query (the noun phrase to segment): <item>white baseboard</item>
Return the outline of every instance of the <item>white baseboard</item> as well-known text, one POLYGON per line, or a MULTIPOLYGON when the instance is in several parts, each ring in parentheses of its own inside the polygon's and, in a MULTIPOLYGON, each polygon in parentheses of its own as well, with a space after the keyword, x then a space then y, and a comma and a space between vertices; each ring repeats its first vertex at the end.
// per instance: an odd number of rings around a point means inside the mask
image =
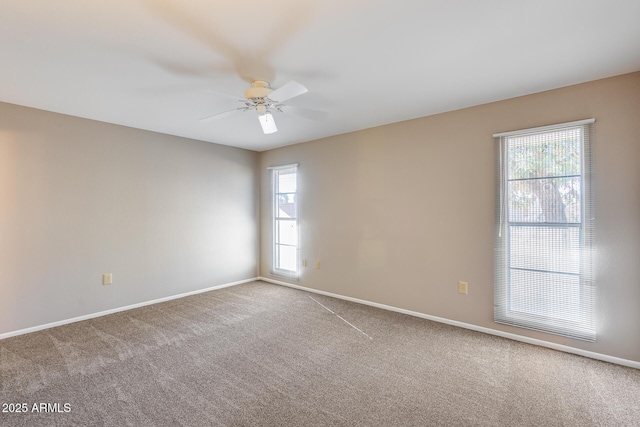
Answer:
POLYGON ((188 292, 161 298, 143 302, 99 312, 45 324, 6 333, 0 334, 0 340, 11 337, 68 324, 91 319, 141 307, 172 300, 202 293, 210 291, 238 285, 258 280, 255 276, 254 278, 218 285, 203 289, 188 292))
POLYGON ((531 344, 549 348, 560 351, 603 361, 624 366, 640 369, 640 362, 630 360, 584 350, 528 337, 457 321, 408 310, 364 300, 345 296, 302 286, 259 276, 258 280, 327 296, 392 311, 467 329, 531 344))

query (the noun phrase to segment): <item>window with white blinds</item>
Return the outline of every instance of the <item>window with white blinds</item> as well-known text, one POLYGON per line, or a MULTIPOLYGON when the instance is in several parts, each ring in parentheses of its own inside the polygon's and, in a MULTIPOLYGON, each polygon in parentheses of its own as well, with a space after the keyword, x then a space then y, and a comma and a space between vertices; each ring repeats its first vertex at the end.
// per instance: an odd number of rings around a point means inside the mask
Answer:
POLYGON ((298 277, 298 197, 297 174, 297 165, 288 165, 272 168, 273 196, 273 273, 290 277, 298 277))
POLYGON ((594 119, 494 135, 499 144, 499 158, 495 276, 495 303, 494 318, 496 322, 537 330, 589 341, 595 341, 594 298, 595 297, 592 246, 594 222, 591 189, 590 127, 594 119))

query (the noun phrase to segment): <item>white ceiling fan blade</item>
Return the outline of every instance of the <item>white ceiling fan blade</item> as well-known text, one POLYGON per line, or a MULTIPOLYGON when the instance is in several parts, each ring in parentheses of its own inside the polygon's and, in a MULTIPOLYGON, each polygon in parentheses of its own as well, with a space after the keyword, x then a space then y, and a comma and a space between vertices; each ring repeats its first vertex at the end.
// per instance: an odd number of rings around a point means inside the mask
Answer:
POLYGON ((317 110, 310 109, 291 106, 284 105, 280 106, 280 110, 284 113, 289 114, 307 119, 318 121, 326 121, 330 115, 326 112, 317 110))
POLYGON ((290 81, 290 82, 275 90, 268 95, 269 99, 279 102, 283 102, 287 100, 303 94, 309 91, 307 88, 301 84, 294 81, 290 81))
POLYGON ((199 120, 201 122, 209 122, 223 118, 227 117, 240 111, 245 111, 248 109, 246 108, 239 108, 231 110, 205 117, 199 120))
POLYGON ((277 132, 277 128, 273 117, 271 113, 267 112, 258 116, 262 129, 265 134, 269 134, 277 132))

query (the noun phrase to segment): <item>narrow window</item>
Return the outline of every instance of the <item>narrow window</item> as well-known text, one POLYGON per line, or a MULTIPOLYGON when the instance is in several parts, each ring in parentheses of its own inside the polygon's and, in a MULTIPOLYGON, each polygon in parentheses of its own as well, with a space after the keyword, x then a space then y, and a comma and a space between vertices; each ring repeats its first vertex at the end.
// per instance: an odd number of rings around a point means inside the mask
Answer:
POLYGON ((297 164, 272 168, 273 190, 273 273, 290 277, 298 277, 298 197, 297 174, 297 164))
POLYGON ((499 169, 497 214, 495 304, 494 320, 497 322, 595 342, 594 301, 594 289, 591 246, 594 222, 591 195, 590 124, 593 120, 583 121, 494 135, 499 138, 499 169))

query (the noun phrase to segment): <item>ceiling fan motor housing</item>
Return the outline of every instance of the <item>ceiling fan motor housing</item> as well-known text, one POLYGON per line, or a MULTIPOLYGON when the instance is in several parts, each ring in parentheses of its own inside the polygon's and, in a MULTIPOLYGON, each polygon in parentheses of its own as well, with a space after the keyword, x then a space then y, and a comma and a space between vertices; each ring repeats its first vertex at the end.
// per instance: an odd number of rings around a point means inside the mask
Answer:
POLYGON ((267 98, 269 94, 273 91, 270 87, 268 82, 264 81, 257 80, 252 82, 252 86, 250 88, 246 89, 244 94, 246 99, 267 98))

